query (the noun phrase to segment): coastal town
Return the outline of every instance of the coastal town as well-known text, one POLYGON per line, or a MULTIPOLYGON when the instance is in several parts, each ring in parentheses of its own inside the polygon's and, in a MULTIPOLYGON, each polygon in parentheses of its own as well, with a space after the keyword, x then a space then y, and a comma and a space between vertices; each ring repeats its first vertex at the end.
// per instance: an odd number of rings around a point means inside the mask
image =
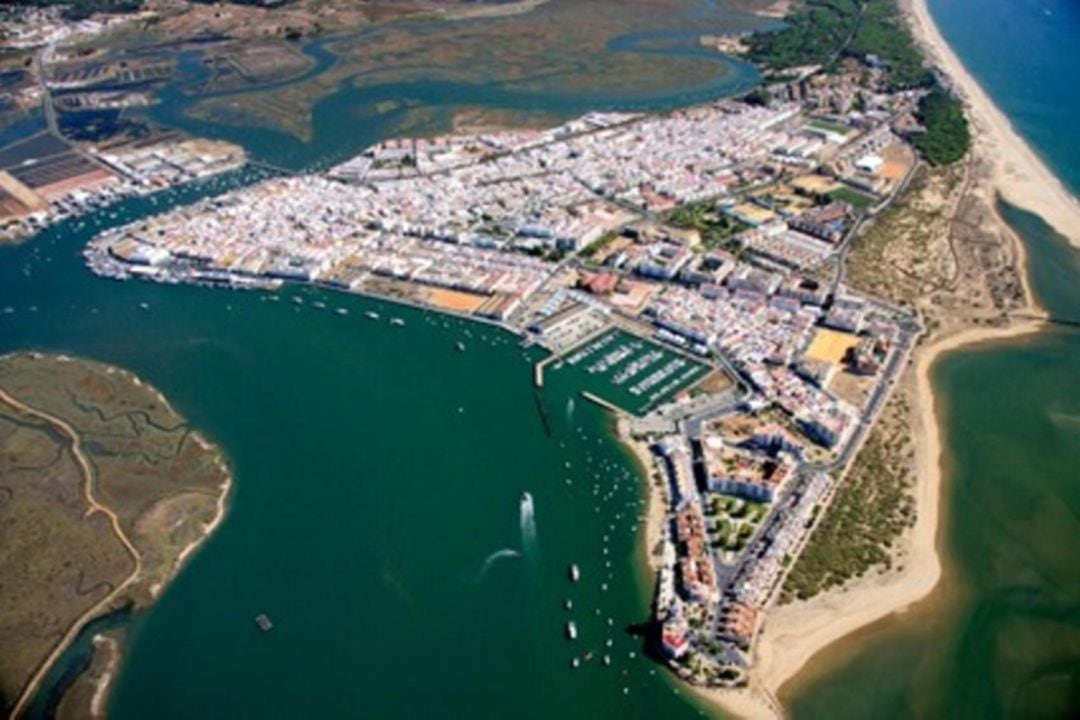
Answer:
POLYGON ((788 569, 800 552, 881 408, 922 329, 911 311, 846 286, 840 261, 853 233, 901 190, 918 161, 907 135, 919 127, 912 114, 920 93, 852 91, 841 74, 825 84, 816 79, 776 87, 770 104, 725 100, 663 114, 592 113, 554 128, 387 140, 322 174, 275 178, 101 234, 85 250, 87 262, 100 275, 275 291, 292 282, 387 299, 498 324, 550 352, 536 368, 535 384, 542 389, 546 373, 576 370, 589 379, 585 397, 617 412, 633 441, 647 447, 664 479, 658 501, 664 505, 655 602, 656 650, 682 678, 698 685, 728 687, 746 684, 756 637, 788 569))
POLYGON ((0 708, 12 718, 214 715, 226 701, 241 715, 366 713, 373 716, 803 717, 1061 715, 1071 709, 1077 576, 1065 540, 1073 536, 1076 320, 1075 268, 1080 226, 1073 159, 1058 142, 1078 20, 1065 0, 932 4, 924 0, 287 0, 39 0, 0 7, 0 326, 8 355, 0 357, 1 564, 8 569, 0 603, 0 708), (417 692, 413 662, 443 667, 417 692))

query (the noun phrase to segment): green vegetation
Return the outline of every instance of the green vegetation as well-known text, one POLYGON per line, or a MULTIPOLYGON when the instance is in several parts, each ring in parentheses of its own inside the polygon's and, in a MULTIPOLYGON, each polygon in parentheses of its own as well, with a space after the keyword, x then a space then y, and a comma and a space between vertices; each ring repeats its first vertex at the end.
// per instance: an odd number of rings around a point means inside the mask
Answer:
POLYGON ((906 417, 906 402, 895 397, 891 402, 892 422, 881 421, 868 438, 848 476, 842 482, 830 506, 785 580, 781 593, 781 602, 808 598, 862 576, 873 568, 890 568, 893 562, 892 547, 905 529, 915 522, 915 506, 911 491, 912 478, 908 469, 912 450, 907 434, 897 431, 896 419, 906 417))
POLYGON ((851 128, 841 124, 833 123, 824 120, 816 119, 808 123, 808 126, 821 130, 841 135, 846 135, 851 132, 851 128))
POLYGON ((928 86, 932 81, 932 74, 925 68, 922 55, 915 44, 912 34, 898 11, 896 0, 869 0, 865 4, 861 21, 857 32, 847 49, 847 53, 862 57, 872 54, 888 65, 891 86, 894 90, 928 86))
POLYGON ((747 39, 749 59, 773 71, 808 65, 828 65, 845 54, 865 59, 867 55, 874 55, 888 66, 891 88, 896 89, 928 86, 932 80, 931 74, 925 69, 922 57, 909 30, 900 16, 895 0, 809 0, 786 17, 786 27, 778 31, 755 33, 747 39))
POLYGON ((203 537, 205 526, 214 518, 228 473, 217 449, 204 441, 167 405, 158 393, 129 374, 98 364, 39 356, 22 355, 0 358, 0 389, 10 397, 0 397, 0 502, 3 516, 0 531, 0 643, 0 696, 11 702, 62 637, 85 613, 96 613, 128 604, 147 604, 171 576, 182 551, 203 537), (87 471, 93 476, 93 489, 87 494, 87 471), (122 536, 110 524, 109 514, 114 515, 122 536), (130 581, 138 554, 139 574, 130 581))
POLYGON ((822 65, 832 61, 849 41, 856 31, 861 8, 859 0, 808 0, 785 18, 786 26, 778 31, 754 33, 747 38, 748 58, 772 70, 777 70, 806 65, 822 65))
POLYGON ((971 143, 970 129, 961 102, 941 88, 936 88, 920 100, 917 116, 926 131, 914 137, 914 144, 927 160, 934 165, 948 165, 959 161, 966 155, 971 143))
POLYGON ((715 209, 715 203, 710 201, 701 201, 681 206, 672 211, 667 220, 672 226, 682 229, 693 229, 700 233, 703 246, 707 249, 729 247, 734 236, 747 229, 747 225, 725 215, 718 214, 715 209))
POLYGON ((832 200, 847 202, 855 208, 860 209, 868 207, 874 203, 874 199, 866 195, 846 187, 842 187, 828 193, 828 197, 832 200))
POLYGON ((580 257, 585 260, 590 260, 599 254, 619 236, 618 232, 610 231, 603 235, 598 239, 581 250, 580 257))
POLYGON ((704 505, 707 516, 712 522, 710 527, 713 547, 722 551, 738 553, 745 549, 754 532, 766 515, 768 510, 767 504, 750 501, 711 493, 704 505))

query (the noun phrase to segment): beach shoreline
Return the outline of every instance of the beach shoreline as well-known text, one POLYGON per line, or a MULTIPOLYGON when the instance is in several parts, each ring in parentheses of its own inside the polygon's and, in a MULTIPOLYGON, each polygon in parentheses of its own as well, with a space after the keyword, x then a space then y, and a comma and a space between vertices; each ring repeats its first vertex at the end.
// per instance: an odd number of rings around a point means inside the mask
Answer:
POLYGON ((908 19, 909 26, 930 62, 942 68, 952 81, 967 106, 976 150, 991 161, 994 169, 992 184, 1004 199, 1010 203, 1038 215, 1075 247, 1080 247, 1080 202, 1048 167, 1015 128, 966 68, 944 38, 933 19, 926 0, 899 0, 900 9, 908 19))
POLYGON ((909 382, 913 382, 916 398, 916 484, 914 489, 918 511, 915 526, 906 538, 902 570, 876 574, 808 600, 772 609, 758 645, 756 671, 763 685, 775 696, 789 683, 796 682, 814 656, 857 631, 891 615, 909 612, 914 605, 931 595, 942 577, 942 557, 939 546, 941 531, 942 500, 947 456, 941 397, 933 392, 932 373, 937 362, 952 353, 1007 342, 1040 332, 1044 325, 1041 321, 1033 320, 998 328, 972 328, 940 338, 918 352, 909 382))
MULTIPOLYGON (((944 573, 940 546, 943 484, 946 476, 947 444, 942 414, 942 398, 934 393, 932 372, 937 362, 952 353, 1008 342, 1040 332, 1044 327, 1042 320, 1030 319, 999 327, 971 327, 939 336, 913 353, 911 375, 904 381, 912 384, 916 403, 916 524, 905 539, 901 570, 873 575, 806 601, 771 610, 758 645, 755 673, 766 690, 775 697, 798 682, 813 657, 885 617, 907 612, 933 593, 944 573)), ((994 171, 986 186, 1004 200, 1039 215, 1074 246, 1080 246, 1080 205, 1011 126, 953 54, 931 20, 925 0, 902 0, 901 5, 915 34, 932 61, 940 64, 957 84, 966 99, 973 128, 974 153, 992 163, 994 171)), ((1045 315, 1031 289, 1026 248, 997 211, 995 220, 1010 233, 1016 252, 1015 264, 1025 293, 1029 313, 1045 315)))
MULTIPOLYGON (((942 500, 947 471, 947 443, 943 415, 943 399, 933 391, 933 372, 937 362, 954 353, 1013 341, 1042 331, 1046 324, 1038 319, 1028 319, 997 327, 969 327, 942 334, 914 351, 905 381, 915 398, 916 482, 914 489, 918 511, 915 526, 903 541, 901 569, 874 574, 811 599, 770 609, 756 648, 751 690, 731 691, 694 688, 695 694, 722 710, 743 717, 774 717, 782 714, 776 698, 789 693, 812 669, 811 660, 827 649, 841 650, 844 638, 858 643, 856 632, 890 616, 912 612, 919 603, 929 600, 943 577, 942 534, 942 500)), ((1074 246, 1080 247, 1080 204, 1019 135, 947 45, 930 16, 926 0, 901 0, 900 6, 929 60, 943 68, 964 98, 972 126, 974 155, 990 162, 994 170, 985 187, 1007 202, 1038 215, 1074 246)), ((1016 267, 1025 294, 1027 311, 1040 317, 1046 314, 1031 289, 1026 246, 995 209, 995 219, 1013 240, 1016 267)))

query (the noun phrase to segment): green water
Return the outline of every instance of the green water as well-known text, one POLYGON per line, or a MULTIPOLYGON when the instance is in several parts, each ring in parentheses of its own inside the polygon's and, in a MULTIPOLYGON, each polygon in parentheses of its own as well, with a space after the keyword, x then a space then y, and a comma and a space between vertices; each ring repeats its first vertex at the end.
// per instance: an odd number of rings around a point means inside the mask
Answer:
MULTIPOLYGON (((224 448, 236 475, 227 519, 154 606, 131 621, 123 666, 108 708, 115 718, 360 717, 686 717, 702 712, 679 694, 658 664, 646 658, 637 625, 648 618, 652 589, 642 570, 642 546, 636 528, 645 493, 631 460, 614 439, 608 415, 577 397, 581 387, 571 372, 550 378, 539 396, 532 388, 533 353, 525 353, 512 336, 487 327, 347 296, 293 289, 276 303, 263 294, 101 279, 86 271, 79 252, 94 232, 258 178, 247 169, 222 179, 138 200, 50 229, 23 246, 0 249, 0 352, 30 348, 86 356, 128 367, 162 390, 184 415, 224 448), (526 490, 533 498, 535 524, 522 516, 521 497, 526 490), (260 612, 272 617, 274 630, 262 635, 252 622, 260 612), (588 652, 595 658, 574 671, 570 658, 588 652), (574 619, 579 640, 567 641, 564 624, 574 619), (567 578, 572 561, 582 568, 579 585, 567 578), (374 307, 383 317, 376 323, 363 315, 374 307)), ((357 90, 346 84, 315 107, 313 142, 302 143, 270 131, 191 123, 190 130, 241 142, 255 158, 296 167, 321 166, 395 133, 405 114, 392 112, 357 123, 382 98, 399 97, 438 107, 428 130, 443 130, 457 103, 576 113, 596 107, 659 109, 736 91, 757 79, 744 71, 733 78, 725 72, 712 86, 685 88, 673 76, 669 92, 600 97, 512 93, 496 83, 469 86, 416 82, 357 90)), ((31 716, 44 717, 73 673, 86 664, 86 636, 50 673, 31 716)), ((188 97, 167 93, 158 117, 181 124, 188 97)), ((625 52, 648 35, 631 37, 610 52, 625 52)), ((649 48, 648 53, 685 55, 688 50, 649 48)))
POLYGON ((549 366, 544 378, 559 376, 560 381, 596 396, 630 413, 642 415, 667 402, 680 391, 691 386, 709 372, 706 365, 659 344, 644 340, 619 330, 613 330, 580 345, 566 354, 561 360, 549 366), (652 381, 646 388, 649 377, 666 369, 666 377, 652 381))
POLYGON ((555 713, 687 716, 698 712, 676 694, 628 627, 647 619, 649 590, 639 570, 641 548, 634 530, 644 493, 630 460, 612 440, 607 416, 587 402, 568 403, 579 388, 554 378, 537 402, 531 385, 534 354, 525 354, 511 335, 480 325, 341 295, 294 289, 276 303, 261 294, 99 279, 86 272, 78 255, 84 234, 62 225, 31 244, 0 253, 0 310, 2 349, 27 348, 73 352, 127 366, 163 390, 182 412, 226 449, 237 479, 227 520, 149 613, 138 618, 111 709, 114 717, 414 716, 549 717, 555 713), (520 495, 527 490, 535 498, 535 543, 521 517, 520 495), (260 634, 251 619, 264 611, 275 621, 272 633, 260 634), (590 650, 597 658, 575 672, 570 657, 590 650), (563 634, 566 620, 576 619, 581 637, 571 644, 563 634), (347 317, 312 307, 316 298, 350 311, 347 317), (494 561, 483 574, 484 560, 504 548, 521 554, 494 561), (583 580, 574 586, 566 574, 571 561, 580 564, 583 580), (363 316, 373 307, 383 316, 378 323, 363 316), (289 302, 295 292, 307 299, 302 307, 289 302), (611 667, 599 667, 604 652, 612 655, 611 667), (405 319, 403 328, 389 325, 390 316, 405 319))
MULTIPOLYGON (((1076 328, 1060 326, 1010 345, 951 355, 936 366, 932 382, 943 399, 949 463, 945 492, 944 554, 946 579, 930 600, 902 619, 877 624, 833 670, 801 690, 793 700, 795 718, 1075 718, 1080 707, 1080 475, 1080 333, 1076 328)), ((1023 237, 1029 250, 1031 277, 1037 296, 1054 315, 1080 320, 1080 255, 1035 216, 1004 206, 1005 217, 1023 237)))

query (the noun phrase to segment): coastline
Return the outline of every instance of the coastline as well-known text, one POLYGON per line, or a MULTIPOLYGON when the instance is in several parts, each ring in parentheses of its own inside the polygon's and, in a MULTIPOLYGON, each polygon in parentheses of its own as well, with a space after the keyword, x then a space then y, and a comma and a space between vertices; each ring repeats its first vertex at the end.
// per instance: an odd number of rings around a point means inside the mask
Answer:
MULTIPOLYGON (((47 675, 89 624, 109 613, 111 607, 128 593, 145 581, 143 556, 121 527, 119 518, 113 508, 97 501, 90 478, 97 475, 82 449, 82 435, 65 420, 22 402, 0 388, 0 399, 57 426, 71 441, 71 451, 85 476, 83 491, 90 508, 86 516, 99 512, 106 515, 115 533, 134 561, 134 567, 130 575, 103 598, 75 619, 23 688, 11 710, 11 718, 20 717, 41 691, 47 675)), ((234 479, 223 452, 198 431, 192 431, 190 438, 205 452, 215 451, 214 462, 224 477, 216 496, 214 516, 202 526, 200 534, 179 552, 161 581, 145 587, 151 605, 156 601, 162 589, 175 578, 190 557, 224 521, 234 479)), ((123 669, 124 654, 119 642, 107 634, 98 634, 91 640, 96 653, 106 650, 109 654, 104 672, 93 680, 94 690, 89 708, 89 718, 106 717, 111 686, 123 669)), ((180 417, 161 391, 147 383, 131 371, 114 365, 89 361, 99 365, 107 375, 119 374, 134 386, 150 393, 168 412, 180 417)), ((17 352, 0 355, 0 359, 24 355, 32 359, 40 360, 51 356, 37 351, 17 352)), ((59 363, 86 362, 68 355, 61 354, 52 356, 59 363)), ((89 667, 79 671, 76 678, 90 671, 89 667)), ((69 685, 62 690, 61 697, 71 689, 69 685)))
POLYGON ((926 0, 899 0, 900 9, 906 16, 917 41, 930 61, 940 66, 954 82, 968 108, 976 151, 981 151, 993 161, 994 172, 992 184, 1009 203, 1037 214, 1074 246, 1080 247, 1080 202, 1052 172, 1038 155, 1020 135, 971 74, 945 40, 933 19, 926 0))
MULTIPOLYGON (((913 354, 912 382, 916 405, 916 524, 903 543, 902 570, 875 574, 809 600, 771 610, 758 643, 755 673, 765 692, 773 697, 799 680, 817 654, 886 616, 908 612, 935 590, 944 571, 940 549, 942 498, 947 445, 940 397, 935 395, 931 376, 936 363, 951 353, 1014 340, 1043 330, 1044 322, 1032 318, 1002 327, 972 327, 937 338, 913 354)), ((929 13, 926 0, 901 0, 900 6, 929 59, 944 68, 964 96, 973 129, 973 153, 992 161, 993 174, 985 187, 1009 203, 1037 214, 1073 245, 1080 247, 1080 204, 1019 135, 946 44, 929 13)), ((995 218, 1013 239, 1016 266, 1031 314, 1046 315, 1031 290, 1026 247, 995 209, 995 218)), ((702 696, 739 715, 756 718, 764 708, 742 702, 729 704, 725 693, 702 692, 702 696)))
POLYGON ((918 511, 916 524, 906 539, 902 570, 876 574, 839 589, 827 592, 810 600, 773 609, 766 623, 758 646, 757 669, 761 681, 771 693, 776 694, 804 670, 816 654, 858 630, 892 614, 906 612, 934 590, 942 575, 942 558, 939 550, 946 443, 940 398, 933 393, 932 372, 937 361, 956 351, 1008 341, 1038 332, 1043 326, 1043 322, 1032 320, 1000 328, 972 328, 942 338, 920 350, 913 370, 917 407, 916 477, 915 494, 918 511))

